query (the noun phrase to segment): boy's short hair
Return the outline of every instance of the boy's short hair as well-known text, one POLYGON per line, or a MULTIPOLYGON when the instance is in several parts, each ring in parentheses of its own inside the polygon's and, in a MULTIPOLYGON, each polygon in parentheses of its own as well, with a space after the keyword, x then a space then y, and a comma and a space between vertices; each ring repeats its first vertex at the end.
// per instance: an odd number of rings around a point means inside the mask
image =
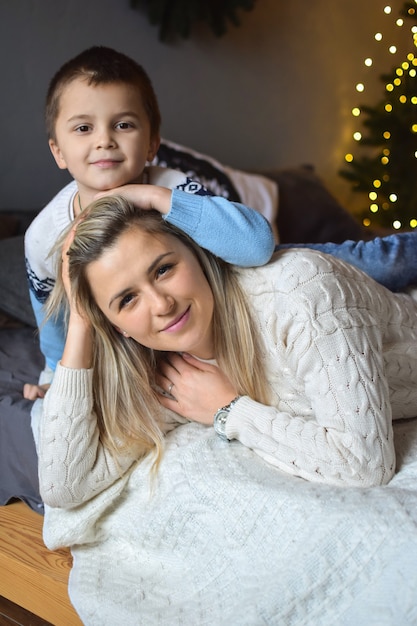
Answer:
POLYGON ((142 66, 132 59, 124 54, 104 46, 94 46, 84 51, 64 64, 53 77, 48 88, 45 111, 45 118, 48 137, 55 140, 55 125, 59 112, 60 98, 65 87, 69 85, 75 79, 84 78, 89 85, 94 85, 114 83, 123 83, 135 86, 140 91, 145 109, 149 119, 152 137, 159 135, 161 118, 158 101, 150 78, 142 66))

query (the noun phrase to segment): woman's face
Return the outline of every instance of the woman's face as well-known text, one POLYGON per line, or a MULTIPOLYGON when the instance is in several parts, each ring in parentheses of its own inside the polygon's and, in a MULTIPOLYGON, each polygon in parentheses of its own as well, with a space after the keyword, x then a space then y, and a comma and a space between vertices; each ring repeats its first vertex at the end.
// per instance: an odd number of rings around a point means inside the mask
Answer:
POLYGON ((149 234, 134 226, 122 234, 113 246, 87 267, 87 277, 97 304, 104 314, 117 329, 147 347, 162 351, 188 352, 202 359, 213 359, 212 322, 214 302, 211 289, 197 260, 191 251, 174 236, 149 234))

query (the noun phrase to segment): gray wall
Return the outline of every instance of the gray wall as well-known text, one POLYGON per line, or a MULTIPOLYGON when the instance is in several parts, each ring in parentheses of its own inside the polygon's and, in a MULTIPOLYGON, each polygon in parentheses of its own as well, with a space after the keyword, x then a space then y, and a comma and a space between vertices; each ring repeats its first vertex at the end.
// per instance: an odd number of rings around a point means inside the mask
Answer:
POLYGON ((129 0, 0 0, 0 74, 2 78, 0 144, 0 209, 29 209, 41 207, 67 180, 50 157, 43 125, 43 103, 49 79, 62 63, 85 48, 97 44, 111 46, 133 57, 144 65, 152 77, 160 102, 163 118, 163 135, 172 140, 191 146, 235 167, 253 169, 281 167, 310 162, 344 206, 353 207, 354 200, 348 186, 338 175, 346 151, 352 147, 351 137, 355 124, 350 111, 359 102, 375 103, 383 94, 378 74, 390 70, 410 44, 409 31, 394 25, 403 1, 392 2, 393 12, 389 17, 382 11, 388 0, 259 0, 251 13, 241 12, 241 28, 231 26, 225 38, 217 39, 202 26, 190 40, 166 45, 158 41, 156 28, 150 26, 145 16, 129 7, 129 0), (354 85, 365 78, 367 89, 364 95, 358 96, 354 85), (401 49, 393 58, 386 50, 390 43, 397 43, 401 49), (363 60, 372 55, 377 61, 371 71, 365 68, 363 60), (379 30, 384 34, 384 41, 377 45, 372 36, 379 30))

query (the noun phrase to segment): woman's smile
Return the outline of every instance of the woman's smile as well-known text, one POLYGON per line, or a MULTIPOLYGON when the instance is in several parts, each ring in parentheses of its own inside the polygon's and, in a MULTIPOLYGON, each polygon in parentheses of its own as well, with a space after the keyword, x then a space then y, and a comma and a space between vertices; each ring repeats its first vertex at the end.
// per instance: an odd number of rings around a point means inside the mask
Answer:
POLYGON ((185 311, 178 316, 164 328, 161 330, 164 332, 176 332, 182 329, 186 324, 190 318, 190 312, 191 304, 185 311))

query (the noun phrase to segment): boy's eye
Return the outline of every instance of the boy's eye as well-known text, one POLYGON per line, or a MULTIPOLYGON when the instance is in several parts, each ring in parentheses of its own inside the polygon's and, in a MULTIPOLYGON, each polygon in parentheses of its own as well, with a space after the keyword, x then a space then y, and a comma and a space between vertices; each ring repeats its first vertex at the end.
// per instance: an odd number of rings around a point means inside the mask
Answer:
POLYGON ((84 133, 89 131, 90 127, 87 125, 79 125, 75 130, 80 133, 84 133))
POLYGON ((115 127, 121 130, 124 130, 132 128, 134 126, 129 122, 122 121, 124 122, 119 122, 115 127))

